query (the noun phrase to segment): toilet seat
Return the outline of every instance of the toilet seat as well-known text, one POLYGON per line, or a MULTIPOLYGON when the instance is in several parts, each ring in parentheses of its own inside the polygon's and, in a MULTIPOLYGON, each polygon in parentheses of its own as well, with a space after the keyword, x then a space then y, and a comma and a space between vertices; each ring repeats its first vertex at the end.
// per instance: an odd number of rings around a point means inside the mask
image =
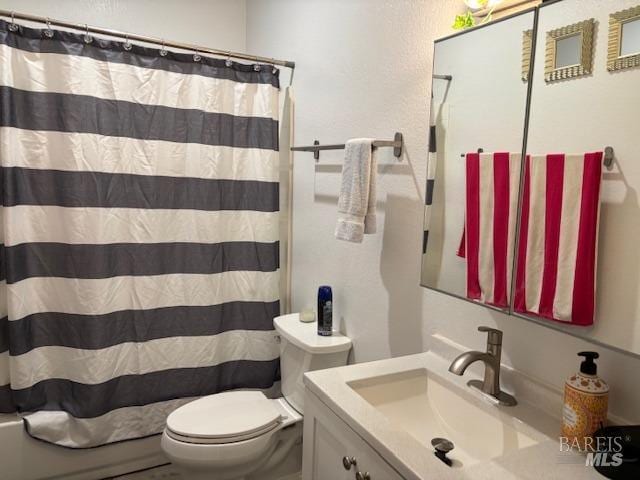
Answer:
POLYGON ((166 432, 168 436, 177 441, 185 443, 208 445, 228 444, 246 441, 246 440, 250 440, 268 433, 273 430, 276 430, 280 424, 279 422, 266 428, 246 435, 232 436, 219 438, 211 437, 213 438, 201 437, 191 437, 178 434, 167 428, 166 432))
POLYGON ((182 406, 170 414, 167 419, 166 430, 167 435, 177 441, 194 444, 225 444, 245 441, 258 437, 278 428, 282 423, 283 417, 272 401, 268 400, 262 392, 254 391, 230 391, 206 396, 182 406))

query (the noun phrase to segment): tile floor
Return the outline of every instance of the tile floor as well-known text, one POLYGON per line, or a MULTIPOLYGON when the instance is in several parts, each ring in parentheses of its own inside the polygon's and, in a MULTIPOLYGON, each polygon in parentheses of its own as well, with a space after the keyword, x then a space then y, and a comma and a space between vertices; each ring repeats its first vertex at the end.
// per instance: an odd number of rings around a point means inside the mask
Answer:
POLYGON ((114 477, 110 480, 184 480, 180 474, 170 465, 165 465, 135 473, 114 477))
MULTIPOLYGON (((109 480, 189 480, 184 478, 170 465, 166 465, 135 473, 114 477, 109 480)), ((301 480, 301 474, 295 474, 279 479, 282 480, 301 480)))

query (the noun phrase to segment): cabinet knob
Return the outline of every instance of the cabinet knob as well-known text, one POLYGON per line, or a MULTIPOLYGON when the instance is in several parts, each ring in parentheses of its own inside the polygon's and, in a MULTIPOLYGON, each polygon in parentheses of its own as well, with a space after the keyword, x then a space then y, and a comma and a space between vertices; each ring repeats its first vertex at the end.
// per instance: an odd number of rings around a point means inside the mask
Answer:
POLYGON ((345 469, 346 470, 350 470, 352 466, 356 466, 357 464, 356 458, 352 456, 344 456, 342 460, 342 463, 345 469))
POLYGON ((355 476, 356 480, 371 480, 371 477, 369 473, 367 472, 365 472, 357 471, 355 476))

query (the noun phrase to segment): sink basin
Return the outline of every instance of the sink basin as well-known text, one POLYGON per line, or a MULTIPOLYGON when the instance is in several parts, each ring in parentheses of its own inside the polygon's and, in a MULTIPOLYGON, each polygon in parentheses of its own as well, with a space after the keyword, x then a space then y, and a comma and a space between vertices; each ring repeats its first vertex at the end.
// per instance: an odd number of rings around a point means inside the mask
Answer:
POLYGON ((448 384, 425 369, 416 369, 387 375, 366 378, 347 382, 348 386, 386 417, 394 427, 405 431, 432 451, 431 440, 437 437, 446 438, 454 443, 455 449, 447 455, 453 462, 453 467, 465 467, 540 443, 535 438, 514 427, 518 420, 454 385, 448 384))

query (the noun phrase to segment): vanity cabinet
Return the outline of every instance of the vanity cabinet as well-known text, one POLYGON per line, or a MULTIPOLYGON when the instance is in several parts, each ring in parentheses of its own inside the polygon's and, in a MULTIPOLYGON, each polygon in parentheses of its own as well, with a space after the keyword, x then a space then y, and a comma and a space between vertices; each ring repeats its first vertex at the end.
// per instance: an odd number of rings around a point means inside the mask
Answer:
POLYGON ((305 395, 303 458, 302 479, 307 480, 402 480, 404 479, 364 440, 332 411, 314 394, 306 390, 305 395))

